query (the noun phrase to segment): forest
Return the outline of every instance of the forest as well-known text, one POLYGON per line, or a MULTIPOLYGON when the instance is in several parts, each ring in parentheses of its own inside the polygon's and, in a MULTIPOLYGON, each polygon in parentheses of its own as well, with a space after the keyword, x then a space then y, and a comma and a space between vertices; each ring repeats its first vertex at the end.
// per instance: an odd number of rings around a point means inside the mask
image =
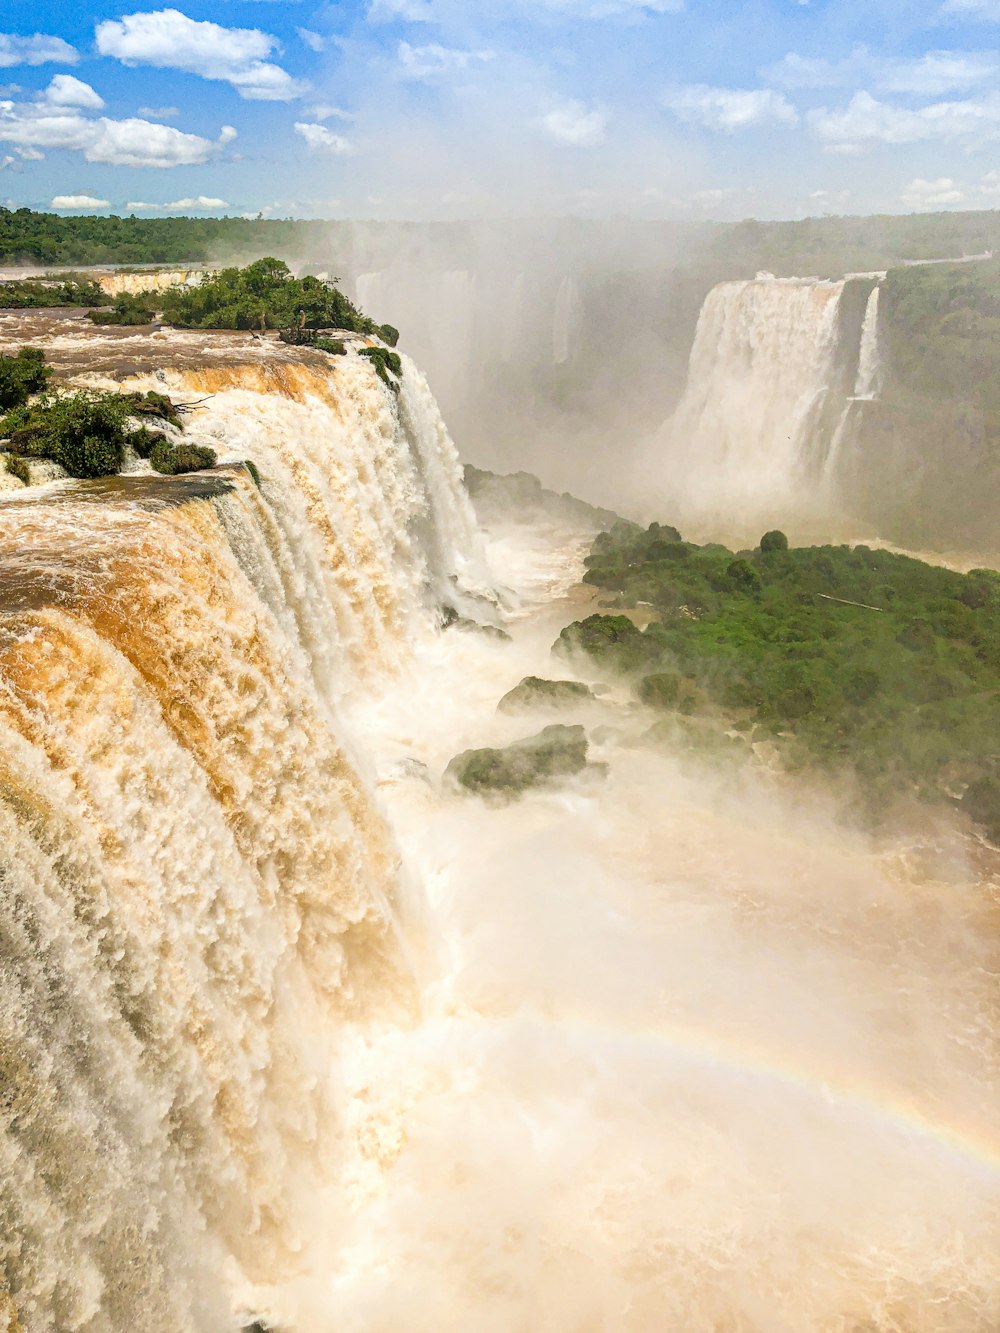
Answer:
POLYGON ((1000 710, 1000 573, 984 570, 960 573, 865 545, 790 548, 782 532, 767 532, 756 549, 736 553, 718 545, 699 546, 683 541, 677 529, 655 523, 645 530, 623 521, 597 537, 587 560, 586 582, 612 594, 599 613, 563 629, 556 652, 587 657, 603 671, 614 670, 632 681, 639 699, 675 719, 711 718, 717 725, 703 736, 773 743, 788 767, 851 772, 873 813, 909 792, 931 801, 958 801, 996 837, 1000 836, 1000 710), (658 618, 642 631, 622 611, 642 603, 652 607, 658 618))

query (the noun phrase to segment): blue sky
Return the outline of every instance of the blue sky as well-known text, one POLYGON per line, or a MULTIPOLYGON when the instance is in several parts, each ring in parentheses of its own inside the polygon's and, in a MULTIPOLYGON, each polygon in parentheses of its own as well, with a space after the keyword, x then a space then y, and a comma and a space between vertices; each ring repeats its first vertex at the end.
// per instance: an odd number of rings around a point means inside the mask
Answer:
POLYGON ((695 0, 356 0, 341 4, 305 0, 187 0, 176 8, 5 0, 0 37, 0 201, 70 211, 249 213, 271 216, 448 217, 521 214, 665 217, 796 217, 811 214, 1000 206, 1000 0, 754 0, 726 6, 695 0))

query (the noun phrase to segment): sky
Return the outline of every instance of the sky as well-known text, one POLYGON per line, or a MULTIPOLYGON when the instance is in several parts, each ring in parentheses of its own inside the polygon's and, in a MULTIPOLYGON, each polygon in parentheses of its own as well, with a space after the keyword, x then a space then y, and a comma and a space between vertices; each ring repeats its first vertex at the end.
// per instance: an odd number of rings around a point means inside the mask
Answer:
POLYGON ((179 8, 40 0, 4 0, 0 30, 0 203, 66 212, 241 214, 280 217, 443 218, 528 215, 669 218, 760 218, 1000 207, 1000 0, 747 0, 723 5, 705 0, 249 0, 178 0, 179 8))

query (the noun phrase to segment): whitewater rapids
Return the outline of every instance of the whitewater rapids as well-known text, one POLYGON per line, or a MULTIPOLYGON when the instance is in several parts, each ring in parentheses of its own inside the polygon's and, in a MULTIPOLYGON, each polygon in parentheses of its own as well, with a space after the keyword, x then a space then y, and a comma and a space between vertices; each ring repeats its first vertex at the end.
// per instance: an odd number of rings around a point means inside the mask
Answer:
POLYGON ((843 827, 833 798, 792 787, 761 763, 735 771, 635 744, 650 720, 617 682, 584 719, 608 773, 496 807, 445 789, 440 774, 457 750, 525 736, 553 718, 497 715, 496 701, 525 674, 562 675, 547 651, 559 628, 593 606, 577 583, 589 533, 491 520, 483 533, 460 486, 458 459, 425 381, 407 362, 398 400, 354 353, 336 361, 220 338, 86 339, 71 321, 51 335, 52 356, 106 384, 127 359, 127 383, 208 400, 188 434, 220 451, 220 467, 197 477, 48 485, 4 497, 0 628, 0 960, 0 1329, 218 1333, 259 1317, 281 1333, 803 1333, 988 1333, 1000 1324, 1000 1127, 997 1122, 998 869, 994 853, 941 819, 878 841, 843 827), (473 619, 495 615, 488 589, 498 587, 513 641, 437 624, 445 601, 473 619), (263 474, 259 492, 241 462, 249 457, 263 474))

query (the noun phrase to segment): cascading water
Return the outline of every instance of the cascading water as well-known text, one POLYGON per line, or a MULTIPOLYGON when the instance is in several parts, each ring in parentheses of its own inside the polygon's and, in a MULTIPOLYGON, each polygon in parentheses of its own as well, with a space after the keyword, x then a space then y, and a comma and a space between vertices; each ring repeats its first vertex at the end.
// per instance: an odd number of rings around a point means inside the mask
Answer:
POLYGON ((750 515, 767 517, 801 501, 802 483, 813 460, 817 436, 828 429, 829 401, 838 362, 838 314, 845 283, 775 278, 765 275, 753 281, 720 283, 708 295, 698 321, 685 394, 658 447, 660 483, 682 516, 750 515))
POLYGON ((396 930, 397 854, 339 710, 345 694, 397 666, 443 596, 461 605, 477 559, 478 537, 452 445, 420 374, 407 362, 398 403, 367 363, 348 355, 331 370, 273 357, 274 363, 179 369, 148 380, 185 398, 211 393, 188 434, 255 461, 264 477, 262 493, 242 467, 171 481, 146 474, 86 485, 67 483, 8 497, 0 515, 0 751, 0 961, 0 1326, 11 1329, 219 1330, 233 1326, 233 1292, 295 1270, 315 1181, 329 1174, 332 1136, 326 1079, 331 1024, 371 1003, 408 1005, 413 995, 396 930))
POLYGON ((872 289, 866 305, 861 334, 858 369, 854 392, 856 398, 872 398, 876 396, 880 386, 882 365, 879 332, 879 321, 880 285, 876 284, 872 289))
MULTIPOLYGON (((213 473, 41 486, 0 501, 0 1328, 36 1333, 227 1333, 255 1315, 282 1333, 606 1333, 800 1333, 991 1333, 1000 1323, 1000 1129, 997 1125, 997 868, 994 853, 953 829, 945 812, 922 812, 919 831, 873 839, 843 828, 826 798, 754 765, 741 774, 641 742, 650 719, 615 681, 585 715, 607 779, 538 792, 502 808, 451 792, 436 779, 457 750, 514 739, 540 722, 497 713, 496 700, 526 673, 553 675, 548 649, 559 628, 594 606, 579 578, 589 533, 491 521, 484 539, 459 484, 458 461, 425 383, 407 361, 397 398, 355 354, 335 359, 221 335, 131 339, 127 383, 202 402, 186 432, 222 454, 213 473), (433 602, 483 607, 481 543, 512 591, 511 639, 433 627, 433 602), (259 491, 239 459, 259 466, 259 491)), ((68 327, 50 340, 53 358, 104 381, 122 365, 121 343, 68 327)))

